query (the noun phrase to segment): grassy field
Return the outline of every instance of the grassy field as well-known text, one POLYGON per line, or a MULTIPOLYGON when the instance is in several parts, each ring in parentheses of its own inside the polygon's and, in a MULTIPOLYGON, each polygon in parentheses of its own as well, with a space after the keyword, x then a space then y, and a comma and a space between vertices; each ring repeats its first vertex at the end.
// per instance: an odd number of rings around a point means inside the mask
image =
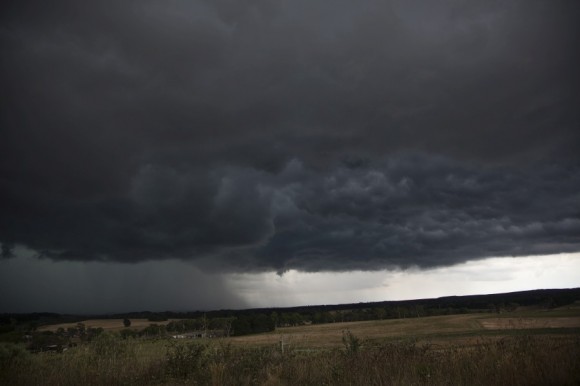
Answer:
POLYGON ((469 314, 438 316, 417 318, 311 325, 295 327, 280 328, 271 333, 229 338, 231 342, 237 345, 248 346, 273 345, 282 342, 293 347, 302 349, 331 348, 341 347, 343 334, 347 330, 369 344, 387 343, 403 339, 409 339, 432 342, 439 344, 456 344, 462 341, 471 341, 480 336, 495 336, 499 337, 508 336, 514 333, 545 334, 575 333, 575 329, 580 330, 580 308, 541 313, 541 317, 530 316, 530 311, 514 312, 508 317, 496 314, 469 314))
MULTIPOLYGON (((107 331, 118 331, 124 329, 123 319, 91 319, 89 320, 85 320, 80 322, 55 324, 42 326, 37 329, 40 331, 56 331, 60 328, 66 329, 76 327, 78 323, 83 323, 86 328, 102 328, 107 331)), ((176 319, 170 319, 166 321, 152 322, 147 319, 130 319, 131 323, 131 328, 136 329, 141 329, 146 327, 153 323, 160 325, 165 325, 176 319)))
POLYGON ((185 384, 208 385, 412 385, 424 384, 445 385, 543 385, 547 384, 580 385, 580 309, 561 309, 534 315, 534 309, 506 314, 469 314, 390 320, 312 325, 282 328, 270 333, 231 338, 182 340, 162 339, 122 339, 116 330, 122 328, 122 321, 85 321, 87 326, 108 329, 92 341, 72 348, 62 353, 48 353, 30 354, 18 345, 0 345, 0 385, 162 385, 185 384))

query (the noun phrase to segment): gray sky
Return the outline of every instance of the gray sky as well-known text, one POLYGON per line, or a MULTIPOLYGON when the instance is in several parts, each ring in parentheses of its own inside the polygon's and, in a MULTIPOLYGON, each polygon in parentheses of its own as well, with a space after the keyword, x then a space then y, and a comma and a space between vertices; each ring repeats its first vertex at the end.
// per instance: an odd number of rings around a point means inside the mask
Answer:
POLYGON ((460 1, 267 1, 174 1, 131 2, 9 1, 1 5, 0 112, 0 266, 12 278, 4 289, 10 296, 0 307, 35 311, 40 303, 54 309, 91 311, 78 297, 66 298, 62 293, 101 293, 94 310, 159 308, 167 298, 166 309, 243 307, 257 303, 239 295, 233 283, 275 273, 312 274, 342 272, 395 272, 412 269, 429 272, 492 257, 553 255, 580 252, 580 160, 579 3, 570 1, 519 1, 470 4, 460 1), (45 282, 40 271, 53 278, 46 283, 46 296, 62 299, 52 304, 21 295, 17 284, 45 282), (180 295, 197 291, 216 294, 210 302, 180 295), (116 298, 107 284, 125 282, 123 298, 116 298))

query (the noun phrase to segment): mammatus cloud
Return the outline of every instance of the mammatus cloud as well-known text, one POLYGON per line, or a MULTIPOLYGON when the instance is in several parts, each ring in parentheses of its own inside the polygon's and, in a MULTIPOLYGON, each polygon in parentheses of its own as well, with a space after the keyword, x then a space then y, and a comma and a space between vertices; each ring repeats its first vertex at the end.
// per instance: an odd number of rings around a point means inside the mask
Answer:
POLYGON ((294 269, 309 271, 441 266, 489 256, 544 254, 580 250, 580 148, 577 39, 578 4, 567 1, 494 3, 474 6, 451 0, 435 8, 429 3, 366 0, 361 3, 313 1, 190 1, 82 4, 66 1, 46 3, 27 1, 3 5, 0 28, 2 99, 0 122, 0 239, 3 257, 10 256, 13 245, 24 245, 54 260, 130 262, 173 259, 194 260, 208 269, 238 272, 294 269))

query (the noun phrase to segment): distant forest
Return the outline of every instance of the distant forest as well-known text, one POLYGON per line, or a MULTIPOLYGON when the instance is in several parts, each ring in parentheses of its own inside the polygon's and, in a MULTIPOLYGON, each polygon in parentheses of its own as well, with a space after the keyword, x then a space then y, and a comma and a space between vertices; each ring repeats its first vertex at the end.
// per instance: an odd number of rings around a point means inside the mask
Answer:
POLYGON ((215 336, 243 335, 271 331, 277 328, 307 324, 315 324, 385 319, 410 318, 429 316, 485 312, 503 313, 510 312, 522 307, 531 307, 537 309, 550 309, 571 304, 580 300, 580 288, 572 289, 549 289, 497 294, 465 296, 454 296, 431 299, 328 305, 320 305, 280 308, 263 308, 239 310, 224 310, 181 312, 153 312, 147 311, 102 315, 65 315, 53 313, 0 314, 0 340, 4 337, 26 334, 36 330, 39 326, 61 323, 74 323, 89 319, 147 319, 152 322, 150 326, 140 331, 126 329, 125 336, 156 336, 206 330, 218 332, 215 336), (182 319, 163 325, 155 324, 170 319, 182 319))

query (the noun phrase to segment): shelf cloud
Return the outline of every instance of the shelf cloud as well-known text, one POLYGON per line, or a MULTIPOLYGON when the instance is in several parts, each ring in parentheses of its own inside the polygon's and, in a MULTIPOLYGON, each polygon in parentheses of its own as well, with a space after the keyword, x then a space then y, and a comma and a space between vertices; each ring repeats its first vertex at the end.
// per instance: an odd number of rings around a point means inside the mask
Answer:
POLYGON ((1 257, 9 260, 18 244, 54 260, 125 262, 182 259, 214 272, 317 271, 375 270, 396 267, 436 268, 491 256, 519 256, 580 251, 580 117, 578 36, 579 4, 567 1, 522 1, 475 4, 449 0, 441 3, 367 0, 355 3, 344 1, 194 1, 177 0, 130 2, 18 1, 1 5, 0 218, 1 257))

